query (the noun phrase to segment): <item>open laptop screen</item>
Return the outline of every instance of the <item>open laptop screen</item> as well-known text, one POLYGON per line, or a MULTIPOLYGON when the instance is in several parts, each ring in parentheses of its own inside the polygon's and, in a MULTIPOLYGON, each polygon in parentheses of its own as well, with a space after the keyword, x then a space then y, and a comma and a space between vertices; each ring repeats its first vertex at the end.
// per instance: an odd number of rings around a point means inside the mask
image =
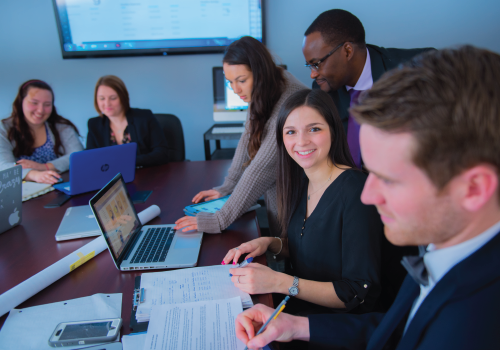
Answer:
POLYGON ((96 213, 105 237, 116 260, 117 259, 131 238, 134 231, 140 226, 140 222, 129 198, 122 177, 118 180, 98 200, 94 205, 94 212, 96 213))

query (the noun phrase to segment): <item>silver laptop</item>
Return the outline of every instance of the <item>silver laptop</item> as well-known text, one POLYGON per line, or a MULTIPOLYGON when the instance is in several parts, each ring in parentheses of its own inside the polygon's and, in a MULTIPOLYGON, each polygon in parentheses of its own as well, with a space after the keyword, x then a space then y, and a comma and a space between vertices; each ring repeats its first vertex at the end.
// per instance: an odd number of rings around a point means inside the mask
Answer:
POLYGON ((203 236, 202 232, 186 233, 180 233, 173 229, 174 225, 142 225, 139 219, 128 192, 121 174, 119 173, 102 189, 90 200, 90 205, 117 268, 123 271, 189 267, 196 266, 203 236))
POLYGON ((101 230, 96 222, 95 217, 89 205, 79 206, 71 207, 67 209, 55 236, 56 241, 61 241, 101 235, 101 230))
POLYGON ((20 224, 22 218, 21 214, 22 208, 22 165, 18 165, 13 167, 0 171, 0 233, 7 231, 7 230, 20 224))

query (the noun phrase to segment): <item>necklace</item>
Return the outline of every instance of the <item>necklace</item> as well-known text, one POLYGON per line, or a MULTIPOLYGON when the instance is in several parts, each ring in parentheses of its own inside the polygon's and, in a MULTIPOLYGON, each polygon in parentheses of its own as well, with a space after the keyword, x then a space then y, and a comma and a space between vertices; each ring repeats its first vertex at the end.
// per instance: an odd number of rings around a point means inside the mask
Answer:
POLYGON ((310 200, 310 196, 314 194, 320 190, 325 185, 329 182, 332 176, 333 172, 332 170, 332 174, 331 172, 330 176, 327 181, 320 186, 317 190, 309 194, 308 195, 307 199, 310 200))

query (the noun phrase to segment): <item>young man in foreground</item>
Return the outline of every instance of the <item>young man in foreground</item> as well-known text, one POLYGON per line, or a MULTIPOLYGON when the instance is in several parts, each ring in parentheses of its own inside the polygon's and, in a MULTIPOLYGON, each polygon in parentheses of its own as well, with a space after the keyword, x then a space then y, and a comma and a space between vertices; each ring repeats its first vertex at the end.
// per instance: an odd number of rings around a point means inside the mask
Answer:
POLYGON ((259 348, 272 341, 307 340, 316 348, 324 347, 351 349, 497 349, 500 343, 500 299, 500 234, 500 199, 499 182, 500 158, 500 55, 468 46, 459 49, 428 52, 403 68, 396 69, 381 78, 362 98, 361 104, 352 111, 361 125, 360 140, 363 159, 370 173, 362 195, 363 203, 376 205, 385 226, 385 235, 393 244, 422 246, 422 259, 411 257, 403 259, 409 272, 392 306, 386 314, 376 313, 360 315, 339 314, 296 317, 283 313, 258 337, 253 336, 274 310, 260 304, 240 314, 236 321, 236 335, 251 348, 259 348))

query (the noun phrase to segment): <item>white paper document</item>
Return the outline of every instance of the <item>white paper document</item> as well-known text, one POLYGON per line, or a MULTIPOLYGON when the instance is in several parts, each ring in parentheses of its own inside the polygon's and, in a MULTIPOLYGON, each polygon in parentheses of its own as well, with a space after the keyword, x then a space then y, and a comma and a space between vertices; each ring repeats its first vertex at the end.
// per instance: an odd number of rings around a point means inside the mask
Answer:
POLYGON ((250 295, 235 287, 229 276, 229 269, 233 266, 227 265, 216 265, 214 266, 202 267, 182 269, 170 271, 149 273, 143 273, 141 277, 141 288, 145 288, 145 301, 138 306, 136 314, 136 318, 138 322, 145 322, 149 320, 151 309, 156 306, 167 304, 175 304, 191 302, 224 299, 235 298, 240 296, 243 308, 247 308, 253 305, 250 295))
POLYGON ((146 335, 147 336, 146 332, 142 332, 140 333, 130 333, 132 334, 122 336, 122 342, 123 350, 143 350, 146 339, 146 335))
POLYGON ((173 305, 161 305, 152 309, 144 350, 191 350, 204 349, 231 350, 244 349, 245 345, 235 337, 235 320, 237 315, 242 312, 242 304, 239 297, 229 299, 206 301, 173 305))
MULTIPOLYGON (((91 296, 21 309, 12 309, 0 332, 0 349, 35 349, 33 350, 54 349, 47 342, 58 324, 62 322, 83 321, 111 318, 121 318, 122 293, 114 294, 95 294, 91 296)), ((79 346, 72 346, 63 348, 77 349, 79 346)), ((80 346, 83 347, 87 347, 90 345, 80 346)))

